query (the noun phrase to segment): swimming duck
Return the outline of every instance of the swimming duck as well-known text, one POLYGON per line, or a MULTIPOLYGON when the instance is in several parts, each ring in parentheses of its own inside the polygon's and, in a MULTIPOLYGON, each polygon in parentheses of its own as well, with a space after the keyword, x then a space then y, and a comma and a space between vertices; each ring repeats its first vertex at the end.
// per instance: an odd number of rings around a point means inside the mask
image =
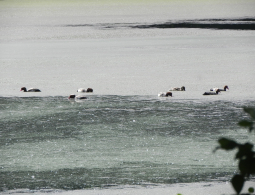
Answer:
POLYGON ((41 92, 41 90, 36 88, 31 88, 27 90, 26 87, 22 87, 20 91, 27 92, 41 92))
POLYGON ((175 87, 169 90, 170 91, 185 91, 185 87, 183 85, 181 88, 177 87, 175 87))
POLYGON ((93 92, 93 89, 91 88, 83 89, 85 88, 80 88, 76 91, 82 93, 90 92, 93 92))
POLYGON ((206 92, 202 95, 218 95, 219 91, 220 92, 218 88, 214 93, 214 91, 206 92))
POLYGON ((210 89, 210 91, 217 91, 215 90, 219 89, 219 91, 226 91, 227 88, 229 91, 229 87, 226 85, 225 84, 224 89, 214 88, 210 89))
POLYGON ((72 94, 67 98, 70 99, 87 99, 87 97, 83 96, 79 96, 81 95, 77 96, 73 94, 72 94))
POLYGON ((160 97, 166 97, 171 96, 172 98, 172 92, 168 92, 164 93, 165 92, 161 92, 157 95, 160 97))

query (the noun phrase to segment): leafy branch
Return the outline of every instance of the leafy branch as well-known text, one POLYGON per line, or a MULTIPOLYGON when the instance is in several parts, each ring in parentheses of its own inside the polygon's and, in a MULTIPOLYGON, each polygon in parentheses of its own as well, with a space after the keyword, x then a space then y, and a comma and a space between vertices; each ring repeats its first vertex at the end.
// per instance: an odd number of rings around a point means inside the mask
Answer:
MULTIPOLYGON (((226 138, 221 138, 218 140, 219 146, 215 148, 214 152, 218 150, 219 149, 228 150, 232 150, 237 149, 237 152, 235 158, 239 161, 238 165, 239 171, 240 173, 233 176, 231 180, 232 185, 238 195, 241 191, 246 180, 248 180, 251 175, 255 173, 255 153, 253 150, 253 144, 248 142, 243 144, 237 143, 236 141, 226 138)), ((243 108, 243 110, 250 116, 250 120, 242 120, 237 124, 242 127, 248 128, 251 133, 253 129, 254 131, 255 112, 255 108, 247 107, 243 108)), ((249 192, 251 193, 255 192, 253 187, 249 188, 249 192)))

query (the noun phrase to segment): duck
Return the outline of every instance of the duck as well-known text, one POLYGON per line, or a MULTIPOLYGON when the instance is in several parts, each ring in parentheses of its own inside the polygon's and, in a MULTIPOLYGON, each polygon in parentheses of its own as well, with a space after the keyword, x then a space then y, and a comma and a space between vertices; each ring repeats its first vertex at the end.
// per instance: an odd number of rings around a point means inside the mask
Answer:
POLYGON ((69 95, 68 99, 80 99, 78 100, 83 99, 87 99, 87 97, 79 95, 80 96, 77 96, 73 94, 69 95))
POLYGON ((180 87, 182 88, 176 87, 172 88, 168 91, 185 91, 185 86, 180 87))
POLYGON ((93 92, 93 89, 91 88, 83 89, 85 88, 80 88, 76 91, 82 93, 90 92, 93 92))
POLYGON ((211 88, 210 91, 217 91, 215 90, 219 89, 219 91, 226 91, 227 88, 229 91, 229 87, 226 85, 225 84, 224 89, 215 88, 211 88))
POLYGON ((31 88, 27 90, 26 87, 22 87, 20 91, 27 92, 41 92, 41 90, 36 88, 31 88))
POLYGON ((203 95, 219 95, 217 94, 221 91, 218 89, 214 92, 215 91, 205 92, 204 93, 203 95))
POLYGON ((168 96, 172 97, 172 92, 165 92, 167 93, 163 92, 161 92, 157 95, 160 97, 168 97, 168 96))

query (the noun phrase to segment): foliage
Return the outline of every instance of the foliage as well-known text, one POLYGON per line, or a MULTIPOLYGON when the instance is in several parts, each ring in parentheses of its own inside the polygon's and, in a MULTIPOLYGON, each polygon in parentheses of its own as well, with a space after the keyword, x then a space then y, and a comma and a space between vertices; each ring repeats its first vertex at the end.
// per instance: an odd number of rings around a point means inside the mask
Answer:
MULTIPOLYGON (((232 185, 238 195, 241 191, 246 180, 253 174, 255 174, 255 153, 253 150, 253 144, 248 142, 243 144, 237 143, 236 141, 226 138, 220 138, 218 141, 220 146, 216 147, 215 151, 219 149, 228 150, 232 150, 237 149, 237 152, 235 158, 239 161, 238 165, 239 171, 240 173, 233 176, 231 180, 232 185)), ((255 114, 255 108, 247 107, 246 106, 243 110, 250 116, 250 120, 241 120, 238 124, 239 126, 248 128, 251 133, 254 128, 255 114)), ((249 189, 249 193, 253 193, 254 192, 254 188, 250 187, 249 189)))

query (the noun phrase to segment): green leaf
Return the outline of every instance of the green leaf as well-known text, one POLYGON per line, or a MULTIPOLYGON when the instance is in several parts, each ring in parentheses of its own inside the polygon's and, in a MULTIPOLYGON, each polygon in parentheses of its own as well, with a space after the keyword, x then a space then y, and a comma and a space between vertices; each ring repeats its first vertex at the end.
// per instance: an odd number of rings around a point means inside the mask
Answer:
POLYGON ((249 174, 249 169, 250 165, 249 167, 249 161, 246 159, 242 159, 244 160, 240 160, 239 163, 239 169, 242 175, 244 175, 248 176, 249 174))
POLYGON ((255 158, 248 158, 250 157, 243 159, 239 161, 239 169, 242 175, 249 177, 250 175, 255 173, 255 158))
POLYGON ((221 148, 227 150, 231 150, 237 147, 239 145, 234 141, 226 138, 222 138, 218 140, 219 143, 221 148))
POLYGON ((243 176, 241 175, 234 175, 234 176, 231 181, 233 187, 237 193, 237 194, 241 194, 240 193, 243 187, 245 180, 243 176))
POLYGON ((253 126, 253 122, 246 120, 242 120, 237 124, 240 126, 246 127, 250 127, 253 126))
POLYGON ((247 142, 248 143, 243 144, 239 144, 238 149, 239 149, 237 153, 236 154, 236 159, 248 158, 252 158, 253 156, 252 147, 253 149, 253 144, 251 144, 247 142))
POLYGON ((244 111, 250 115, 254 120, 255 118, 255 109, 250 107, 244 107, 244 111))
POLYGON ((253 193, 254 192, 254 188, 252 187, 251 186, 248 190, 249 193, 253 193))

